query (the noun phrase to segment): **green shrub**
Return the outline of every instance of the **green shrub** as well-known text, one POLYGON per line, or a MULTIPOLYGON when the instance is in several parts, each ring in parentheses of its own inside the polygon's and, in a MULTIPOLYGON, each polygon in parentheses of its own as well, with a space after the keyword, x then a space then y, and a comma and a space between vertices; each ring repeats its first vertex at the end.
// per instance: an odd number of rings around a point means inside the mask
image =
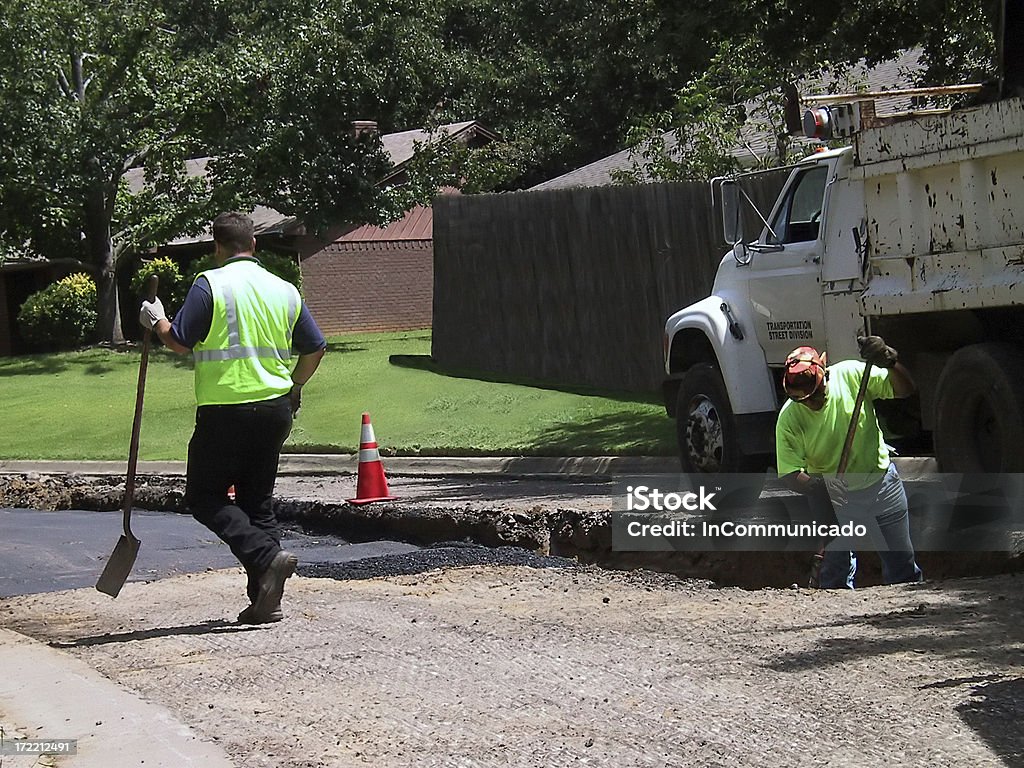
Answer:
MULTIPOLYGON (((261 252, 255 255, 260 263, 271 273, 293 284, 301 291, 301 272, 298 264, 294 258, 285 255, 268 252, 261 252)), ((188 286, 192 284, 199 273, 215 267, 213 255, 208 254, 190 263, 188 286)))
POLYGON ((167 312, 173 314, 181 307, 190 284, 184 281, 179 267, 173 259, 166 257, 158 257, 140 264, 130 283, 130 287, 134 295, 141 297, 145 295, 145 284, 151 274, 156 274, 158 278, 158 294, 167 312))
POLYGON ((23 304, 18 315, 19 329, 26 340, 39 346, 60 349, 73 349, 93 338, 97 319, 97 291, 95 281, 86 274, 78 273, 66 277, 30 296, 23 304))

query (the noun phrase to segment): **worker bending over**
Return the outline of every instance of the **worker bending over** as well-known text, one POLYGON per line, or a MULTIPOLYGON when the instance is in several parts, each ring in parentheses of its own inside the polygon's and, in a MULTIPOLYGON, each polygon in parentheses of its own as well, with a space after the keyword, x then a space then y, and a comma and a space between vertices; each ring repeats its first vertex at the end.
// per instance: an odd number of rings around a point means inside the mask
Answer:
MULTIPOLYGON (((898 353, 877 336, 858 337, 861 356, 872 366, 844 477, 836 477, 866 364, 853 359, 826 367, 825 357, 810 347, 799 347, 786 358, 783 387, 789 399, 781 407, 776 426, 777 467, 780 478, 794 491, 813 496, 825 486, 840 523, 865 524, 881 557, 883 581, 887 584, 922 581, 922 572, 916 562, 910 535, 907 496, 882 435, 872 402, 877 399, 906 398, 917 389, 908 371, 898 361, 898 353)), ((839 541, 833 541, 825 550, 818 579, 820 588, 853 588, 857 565, 857 555, 839 541)))

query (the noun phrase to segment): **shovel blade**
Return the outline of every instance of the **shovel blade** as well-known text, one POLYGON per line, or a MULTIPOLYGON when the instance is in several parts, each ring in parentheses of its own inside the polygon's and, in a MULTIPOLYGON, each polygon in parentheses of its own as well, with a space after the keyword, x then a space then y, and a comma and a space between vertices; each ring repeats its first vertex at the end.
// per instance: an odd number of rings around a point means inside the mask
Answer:
POLYGON ((139 539, 122 535, 117 543, 96 584, 96 589, 104 593, 116 598, 127 579, 134 565, 141 543, 139 539))

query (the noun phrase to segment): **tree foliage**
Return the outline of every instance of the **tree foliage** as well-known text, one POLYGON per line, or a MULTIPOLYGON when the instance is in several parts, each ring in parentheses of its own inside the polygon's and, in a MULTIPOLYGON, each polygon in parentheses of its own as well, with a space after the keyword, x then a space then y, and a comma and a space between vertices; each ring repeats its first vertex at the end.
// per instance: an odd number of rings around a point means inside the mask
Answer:
POLYGON ((66 277, 29 296, 19 311, 18 320, 20 331, 27 340, 40 347, 54 349, 74 349, 89 339, 96 320, 96 305, 97 293, 95 281, 87 275, 78 273, 66 277))
POLYGON ((375 184, 388 166, 377 137, 352 134, 351 120, 380 114, 402 120, 404 104, 381 104, 381 86, 408 72, 431 72, 438 55, 431 38, 420 42, 417 25, 403 22, 393 1, 329 3, 306 0, 227 0, 213 4, 190 0, 9 0, 0 9, 0 96, 0 229, 8 242, 29 242, 34 251, 49 257, 73 256, 94 267, 99 287, 101 336, 109 340, 116 332, 114 269, 119 254, 200 230, 216 211, 262 203, 302 217, 315 226, 328 221, 385 220, 400 214, 375 184), (211 156, 205 178, 186 174, 185 159, 211 156), (126 175, 131 168, 144 169, 145 188, 130 188, 126 175), (407 43, 394 57, 382 56, 394 34, 407 43))
POLYGON ((173 315, 182 305, 188 289, 177 262, 170 258, 162 256, 140 263, 130 282, 130 289, 133 294, 141 299, 147 292, 147 281, 151 275, 156 275, 158 279, 158 293, 166 310, 173 315))
MULTIPOLYGON (((259 262, 267 271, 284 280, 291 283, 301 291, 302 286, 301 271, 295 259, 286 255, 267 251, 263 251, 256 254, 259 262)), ((217 267, 212 254, 207 254, 192 262, 189 266, 188 276, 186 280, 186 291, 195 281, 199 274, 206 271, 217 267)))
POLYGON ((870 64, 894 58, 901 50, 922 48, 926 66, 921 76, 921 85, 936 85, 968 81, 974 82, 993 76, 996 64, 994 36, 997 26, 1000 0, 866 0, 854 4, 820 3, 810 0, 753 0, 743 4, 748 12, 737 20, 742 38, 758 40, 762 59, 794 74, 814 69, 824 63, 836 65, 864 60, 870 64))
POLYGON ((458 114, 471 114, 501 131, 508 145, 501 151, 516 173, 516 185, 524 187, 598 158, 620 147, 629 121, 671 107, 678 84, 706 62, 712 50, 708 43, 720 18, 721 4, 700 0, 683 4, 659 0, 445 0, 442 36, 456 62, 454 73, 460 79, 438 105, 444 118, 455 119, 458 114))
POLYGON ((825 81, 827 91, 857 90, 858 84, 849 80, 852 64, 872 65, 897 58, 903 50, 920 49, 922 66, 915 85, 925 86, 987 81, 995 76, 998 0, 924 0, 912 3, 876 0, 855 4, 825 4, 801 0, 752 0, 727 4, 730 20, 713 42, 714 51, 704 67, 677 92, 674 107, 634 122, 628 143, 636 149, 632 168, 617 175, 619 181, 632 182, 642 179, 705 179, 738 168, 741 157, 745 166, 779 165, 796 156, 782 124, 781 90, 783 84, 811 77, 825 81), (775 146, 767 154, 744 151, 743 135, 758 131, 776 136, 775 146), (664 131, 672 134, 667 142, 662 139, 664 131))
POLYGON ((677 151, 656 142, 640 151, 640 160, 663 177, 700 178, 732 164, 726 152, 752 118, 778 122, 769 109, 761 117, 739 107, 798 75, 859 61, 877 62, 919 45, 926 66, 920 84, 974 81, 993 74, 996 0, 867 0, 853 5, 795 0, 557 0, 107 0, 5 0, 0 11, 0 253, 77 258, 92 267, 98 286, 101 339, 117 336, 114 270, 119 254, 201 231, 217 211, 266 204, 316 227, 341 221, 386 222, 448 183, 474 190, 527 186, 616 151, 624 145, 674 127, 677 151), (473 154, 453 146, 424 148, 410 169, 410 184, 383 190, 377 183, 388 168, 378 138, 349 131, 352 119, 375 119, 384 133, 469 119, 475 118, 504 135, 505 142, 473 154), (185 160, 209 157, 204 177, 188 174, 185 160))
POLYGON ((704 180, 738 170, 742 160, 747 164, 763 164, 774 159, 785 160, 786 147, 778 147, 778 158, 761 159, 753 151, 737 155, 737 149, 743 147, 742 130, 755 124, 758 130, 774 133, 780 132, 781 113, 771 102, 774 94, 764 90, 764 84, 779 76, 776 69, 754 70, 745 45, 723 42, 703 72, 690 80, 679 93, 674 109, 647 118, 633 127, 629 143, 635 148, 630 169, 617 172, 613 177, 618 183, 635 183, 646 180, 704 180))

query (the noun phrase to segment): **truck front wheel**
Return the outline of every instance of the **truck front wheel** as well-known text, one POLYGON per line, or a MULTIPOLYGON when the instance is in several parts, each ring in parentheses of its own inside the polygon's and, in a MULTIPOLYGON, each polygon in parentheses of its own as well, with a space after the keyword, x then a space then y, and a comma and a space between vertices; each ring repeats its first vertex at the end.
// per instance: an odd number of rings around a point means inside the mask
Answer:
POLYGON ((683 471, 690 473, 742 472, 749 469, 751 460, 740 452, 735 422, 724 382, 717 367, 709 363, 700 363, 689 368, 682 378, 679 390, 676 415, 677 433, 683 471))
POLYGON ((936 389, 934 439, 936 456, 941 472, 996 472, 1013 473, 1024 472, 1024 355, 1014 346, 1002 343, 984 343, 961 348, 952 355, 942 370, 936 389))

